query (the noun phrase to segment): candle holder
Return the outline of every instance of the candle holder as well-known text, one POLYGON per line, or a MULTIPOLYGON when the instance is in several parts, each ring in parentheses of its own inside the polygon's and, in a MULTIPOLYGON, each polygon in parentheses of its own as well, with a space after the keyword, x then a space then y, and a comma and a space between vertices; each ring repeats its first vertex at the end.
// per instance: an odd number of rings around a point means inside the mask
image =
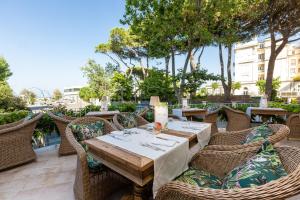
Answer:
POLYGON ((161 103, 157 104, 154 108, 155 122, 156 122, 160 123, 162 131, 163 129, 164 131, 167 127, 168 119, 168 104, 166 103, 161 103))

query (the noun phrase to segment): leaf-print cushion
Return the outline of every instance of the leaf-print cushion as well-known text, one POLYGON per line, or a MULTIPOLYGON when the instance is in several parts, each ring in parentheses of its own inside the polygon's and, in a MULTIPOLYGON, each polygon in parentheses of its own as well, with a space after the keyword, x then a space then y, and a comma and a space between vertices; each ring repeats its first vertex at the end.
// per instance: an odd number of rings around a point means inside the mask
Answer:
POLYGON ((88 151, 88 146, 82 141, 89 139, 97 137, 103 135, 104 126, 104 122, 100 121, 96 121, 98 122, 87 124, 74 124, 70 125, 70 127, 73 133, 75 138, 81 145, 87 153, 87 162, 90 172, 91 172, 95 173, 100 171, 104 168, 103 167, 102 163, 94 158, 88 151))
POLYGON ((247 136, 244 143, 242 144, 246 144, 259 141, 262 141, 266 139, 273 134, 273 132, 271 128, 266 124, 263 124, 263 125, 256 127, 253 129, 251 131, 247 136))
POLYGON ((251 158, 246 163, 239 166, 233 169, 224 179, 222 189, 243 188, 253 187, 262 185, 274 180, 278 179, 283 176, 286 176, 287 174, 276 151, 270 143, 266 141, 259 150, 258 154, 251 158))
POLYGON ((88 124, 71 124, 70 127, 77 141, 82 141, 93 138, 103 135, 104 123, 105 122, 99 121, 96 122, 88 124))
POLYGON ((134 113, 121 113, 123 114, 118 114, 117 117, 118 122, 125 128, 133 128, 138 126, 137 119, 137 115, 134 113))
POLYGON ((217 177, 205 171, 198 169, 193 168, 189 168, 188 170, 183 173, 183 174, 176 178, 177 181, 180 181, 192 185, 201 187, 206 188, 221 189, 222 185, 222 181, 217 177))
POLYGON ((145 119, 149 122, 154 122, 154 114, 153 110, 148 110, 145 115, 145 119))

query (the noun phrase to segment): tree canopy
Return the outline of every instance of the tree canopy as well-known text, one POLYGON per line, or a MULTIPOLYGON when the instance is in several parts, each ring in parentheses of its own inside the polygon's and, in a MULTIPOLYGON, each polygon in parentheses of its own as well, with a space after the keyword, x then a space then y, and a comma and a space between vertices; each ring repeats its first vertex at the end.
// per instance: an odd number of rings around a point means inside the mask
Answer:
POLYGON ((5 57, 0 57, 0 81, 7 81, 7 80, 11 75, 12 77, 12 73, 9 68, 9 65, 4 58, 5 57))

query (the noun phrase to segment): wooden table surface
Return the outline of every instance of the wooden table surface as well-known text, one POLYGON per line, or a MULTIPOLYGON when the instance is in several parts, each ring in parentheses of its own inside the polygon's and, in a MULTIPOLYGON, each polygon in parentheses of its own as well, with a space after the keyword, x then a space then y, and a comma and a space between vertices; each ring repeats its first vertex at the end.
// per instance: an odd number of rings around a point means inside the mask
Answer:
POLYGON ((100 117, 108 120, 112 120, 114 115, 117 114, 121 113, 118 111, 92 111, 94 112, 89 112, 85 115, 87 116, 91 116, 100 117))
POLYGON ((268 108, 251 108, 251 114, 256 115, 273 115, 284 116, 288 114, 288 112, 284 109, 280 109, 274 108, 276 109, 268 108))
POLYGON ((191 121, 193 120, 193 116, 205 116, 207 114, 207 110, 206 109, 192 108, 188 108, 186 109, 182 109, 182 115, 183 117, 187 117, 189 121, 190 119, 191 121))

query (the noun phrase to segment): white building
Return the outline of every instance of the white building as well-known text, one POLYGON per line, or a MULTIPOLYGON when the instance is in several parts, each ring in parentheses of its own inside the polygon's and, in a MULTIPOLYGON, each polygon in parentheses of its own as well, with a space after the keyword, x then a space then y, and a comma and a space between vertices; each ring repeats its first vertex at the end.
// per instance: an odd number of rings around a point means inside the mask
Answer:
MULTIPOLYGON (((249 42, 236 45, 234 50, 235 60, 234 73, 233 75, 236 82, 240 82, 242 85, 241 89, 235 92, 236 95, 247 94, 254 96, 260 95, 259 94, 258 88, 255 83, 259 80, 265 80, 266 78, 268 63, 270 55, 270 39, 260 42, 256 39, 249 42)), ((273 78, 280 77, 281 82, 281 86, 279 90, 279 96, 284 97, 295 97, 300 96, 300 82, 293 81, 293 77, 298 73, 300 73, 300 44, 287 44, 278 56, 275 65, 273 78)))
POLYGON ((72 109, 76 110, 84 107, 90 104, 82 100, 79 96, 79 92, 82 87, 83 86, 73 86, 71 87, 65 87, 63 92, 63 96, 61 100, 57 103, 65 105, 68 109, 72 109))

